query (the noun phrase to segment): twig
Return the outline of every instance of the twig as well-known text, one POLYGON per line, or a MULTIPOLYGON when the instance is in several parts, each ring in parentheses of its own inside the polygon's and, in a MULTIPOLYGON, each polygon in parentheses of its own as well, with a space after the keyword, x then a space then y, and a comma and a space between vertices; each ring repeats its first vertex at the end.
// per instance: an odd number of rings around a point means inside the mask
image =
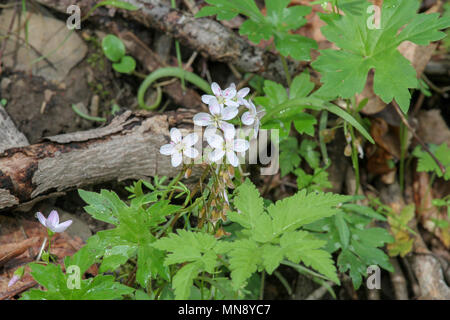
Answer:
MULTIPOLYGON (((322 298, 328 291, 327 287, 325 286, 321 286, 306 297, 306 300, 318 300, 322 298)), ((327 281, 326 284, 327 284, 331 287, 335 284, 331 281, 327 281)))
POLYGON ((445 175, 446 171, 444 166, 442 164, 426 145, 423 141, 416 133, 407 120, 405 116, 401 110, 397 102, 393 101, 392 103, 396 111, 400 117, 402 121, 408 129, 409 130, 410 130, 414 137, 416 139, 426 152, 430 154, 430 155, 439 167, 444 175, 445 175))

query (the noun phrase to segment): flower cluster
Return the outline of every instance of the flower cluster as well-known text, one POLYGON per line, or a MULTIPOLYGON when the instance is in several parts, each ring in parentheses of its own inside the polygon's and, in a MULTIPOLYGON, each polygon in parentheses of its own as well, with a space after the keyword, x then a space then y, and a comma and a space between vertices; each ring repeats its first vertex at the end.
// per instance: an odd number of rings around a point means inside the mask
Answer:
MULTIPOLYGON (((194 124, 202 127, 206 127, 204 136, 211 149, 207 156, 208 160, 213 163, 220 163, 225 156, 227 162, 236 168, 240 164, 236 153, 243 154, 249 149, 249 142, 244 139, 240 139, 236 138, 236 128, 230 121, 234 119, 239 113, 241 105, 247 109, 242 115, 241 122, 246 128, 252 130, 252 138, 256 138, 258 134, 260 124, 260 120, 264 115, 264 109, 257 109, 250 99, 245 99, 250 92, 250 88, 244 88, 238 91, 234 83, 230 85, 227 89, 222 90, 218 84, 214 82, 211 86, 212 91, 214 95, 202 95, 202 101, 209 107, 209 113, 203 112, 196 114, 193 119, 194 124)), ((197 133, 192 133, 183 138, 180 131, 174 127, 170 132, 171 140, 170 144, 163 145, 160 149, 160 153, 172 156, 172 166, 177 167, 182 163, 183 156, 194 159, 200 154, 193 146, 199 139, 197 133)))

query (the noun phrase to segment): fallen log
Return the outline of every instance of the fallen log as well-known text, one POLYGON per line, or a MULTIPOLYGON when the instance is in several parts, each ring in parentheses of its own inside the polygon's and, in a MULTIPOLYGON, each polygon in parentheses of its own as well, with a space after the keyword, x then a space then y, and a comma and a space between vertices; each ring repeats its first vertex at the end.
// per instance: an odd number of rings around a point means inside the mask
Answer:
MULTIPOLYGON (((254 46, 231 30, 215 20, 207 18, 197 19, 192 15, 170 7, 170 2, 161 0, 123 0, 136 6, 140 9, 135 11, 117 10, 124 15, 148 27, 160 30, 179 40, 182 44, 192 48, 211 60, 231 63, 244 72, 257 73, 268 79, 284 83, 286 81, 283 66, 278 56, 271 52, 254 46)), ((74 2, 70 0, 37 0, 37 2, 63 13, 67 13, 67 8, 74 2)), ((77 2, 82 13, 85 14, 98 2, 93 0, 85 0, 77 2)), ((290 60, 288 62, 290 71, 294 72, 300 63, 290 60)))
POLYGON ((0 210, 32 203, 56 195, 60 195, 65 191, 85 185, 128 179, 138 179, 152 177, 156 175, 173 177, 178 173, 179 169, 171 167, 170 160, 159 153, 159 147, 169 141, 169 126, 192 126, 193 111, 179 108, 177 112, 157 113, 127 111, 114 119, 108 126, 91 130, 48 137, 41 143, 22 147, 9 149, 0 154, 0 210))

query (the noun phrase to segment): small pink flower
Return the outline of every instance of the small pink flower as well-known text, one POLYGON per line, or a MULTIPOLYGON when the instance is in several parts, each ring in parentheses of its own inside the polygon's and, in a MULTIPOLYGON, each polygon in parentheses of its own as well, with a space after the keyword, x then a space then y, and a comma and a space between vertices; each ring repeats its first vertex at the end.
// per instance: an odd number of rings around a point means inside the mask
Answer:
POLYGON ((12 278, 10 280, 8 284, 8 287, 10 287, 17 283, 20 279, 20 277, 19 276, 14 274, 12 278))
POLYGON ((56 210, 52 210, 49 215, 47 219, 45 218, 41 212, 37 212, 36 215, 41 224, 47 228, 51 231, 55 233, 59 233, 63 232, 72 224, 72 220, 69 220, 62 223, 59 223, 59 216, 57 211, 56 210))

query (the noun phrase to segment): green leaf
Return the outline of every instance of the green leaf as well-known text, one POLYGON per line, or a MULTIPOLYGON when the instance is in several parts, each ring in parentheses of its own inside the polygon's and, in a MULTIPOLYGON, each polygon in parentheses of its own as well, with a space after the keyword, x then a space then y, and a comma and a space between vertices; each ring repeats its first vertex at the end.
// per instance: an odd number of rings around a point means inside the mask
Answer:
POLYGON ((147 288, 148 281, 152 279, 156 279, 159 277, 169 282, 170 275, 168 267, 164 265, 164 260, 165 256, 164 252, 156 249, 149 245, 143 245, 138 248, 138 261, 137 259, 138 267, 136 277, 137 282, 144 288, 147 288))
POLYGON ((123 56, 119 63, 113 63, 112 65, 115 70, 120 73, 124 73, 128 74, 134 71, 136 66, 136 62, 133 57, 127 56, 123 56))
MULTIPOLYGON (((386 103, 390 103, 394 98, 405 114, 408 110, 411 97, 409 89, 418 87, 416 71, 408 60, 401 55, 397 49, 399 45, 405 41, 411 41, 420 45, 427 45, 432 41, 439 40, 446 36, 440 30, 450 26, 450 19, 445 18, 439 19, 437 14, 416 14, 419 7, 419 0, 404 1, 400 0, 387 0, 383 2, 381 17, 381 25, 379 29, 371 29, 367 21, 374 18, 367 10, 357 13, 344 7, 345 15, 337 17, 333 14, 319 16, 328 24, 320 29, 327 39, 335 44, 341 50, 328 49, 320 51, 321 55, 312 65, 318 71, 322 73, 321 79, 323 86, 317 91, 316 95, 330 98, 334 97, 351 98, 363 90, 369 70, 375 69, 373 91, 386 103)), ((366 8, 372 3, 365 2, 366 8)))
POLYGON ((281 178, 292 172, 300 165, 301 159, 299 155, 297 138, 292 137, 288 137, 280 143, 280 156, 279 160, 281 173, 281 178))
POLYGON ((348 247, 350 239, 350 231, 347 224, 344 219, 343 214, 342 212, 338 212, 335 216, 335 224, 339 234, 340 240, 341 243, 343 248, 345 249, 348 247))
POLYGON ((165 264, 168 265, 187 262, 198 262, 206 270, 211 273, 214 269, 217 263, 217 256, 214 252, 214 248, 217 243, 217 239, 212 235, 204 233, 196 233, 183 230, 179 230, 177 234, 172 233, 168 236, 157 240, 151 245, 155 248, 169 252, 165 260, 165 264))
POLYGON ((273 205, 269 206, 267 210, 273 220, 273 231, 274 235, 280 235, 285 232, 294 230, 302 226, 313 222, 322 218, 334 215, 338 211, 334 207, 343 202, 349 201, 350 197, 328 193, 316 193, 316 192, 307 194, 306 190, 302 190, 291 197, 278 201, 273 205))
POLYGON ((299 153, 305 159, 310 166, 310 167, 314 169, 319 167, 320 157, 320 153, 314 150, 317 146, 317 145, 318 144, 311 140, 306 140, 306 139, 301 142, 299 153))
POLYGON ((274 39, 277 50, 284 56, 290 56, 297 60, 309 61, 311 59, 310 54, 311 49, 317 49, 318 47, 317 43, 312 39, 296 34, 283 33, 279 32, 281 33, 276 33, 274 39))
POLYGON ((101 2, 95 5, 94 9, 99 7, 102 6, 112 6, 121 9, 132 11, 138 10, 139 8, 135 6, 130 3, 124 1, 112 0, 104 0, 106 1, 101 1, 101 2))
POLYGON ((307 69, 299 75, 294 78, 290 86, 289 95, 290 99, 301 98, 307 97, 312 91, 313 90, 315 85, 314 84, 310 79, 309 71, 307 69))
POLYGON ((198 275, 202 270, 200 264, 195 262, 187 264, 180 269, 176 274, 173 279, 172 285, 175 290, 175 298, 178 300, 187 300, 190 296, 191 290, 193 286, 193 281, 198 275))
POLYGON ((341 252, 338 257, 337 263, 340 271, 343 272, 347 272, 349 269, 350 273, 349 274, 352 280, 355 289, 358 290, 362 283, 362 277, 366 272, 366 265, 354 254, 349 250, 346 249, 341 252))
POLYGON ((253 273, 257 271, 258 267, 262 263, 262 259, 260 249, 255 241, 251 240, 237 240, 232 243, 232 249, 229 253, 230 259, 229 258, 230 264, 231 274, 233 286, 236 289, 242 288, 253 273))
POLYGON ((271 26, 263 24, 263 25, 257 23, 251 20, 246 20, 241 26, 239 31, 240 35, 244 35, 248 36, 249 40, 253 42, 254 43, 259 44, 261 40, 269 40, 272 35, 272 30, 271 26))
POLYGON ((393 243, 394 239, 389 233, 386 229, 373 227, 373 228, 366 229, 362 230, 356 229, 353 232, 353 239, 362 241, 362 243, 372 247, 381 247, 385 245, 385 243, 393 243))
POLYGON ((439 146, 435 145, 430 145, 430 149, 445 168, 446 172, 444 176, 436 161, 432 157, 428 152, 422 151, 418 145, 412 154, 420 160, 418 162, 417 171, 422 172, 435 172, 438 177, 442 177, 446 180, 450 180, 450 149, 445 142, 439 146))
POLYGON ((123 43, 119 38, 115 36, 110 34, 105 37, 102 41, 102 47, 103 51, 107 58, 113 62, 119 62, 125 55, 125 47, 123 43))
POLYGON ((114 192, 111 192, 106 190, 102 190, 101 193, 90 192, 79 189, 78 192, 80 196, 89 206, 85 207, 84 208, 86 212, 92 215, 95 219, 99 220, 116 225, 117 225, 118 221, 118 217, 119 211, 126 209, 127 207, 114 192))
POLYGON ((314 136, 315 132, 314 125, 318 123, 315 117, 309 114, 305 113, 301 113, 297 115, 296 120, 293 121, 295 129, 296 129, 298 133, 302 134, 305 133, 311 136, 314 136))
POLYGON ((303 251, 301 256, 301 260, 306 266, 310 266, 324 275, 334 282, 340 285, 340 282, 337 276, 336 268, 330 254, 323 250, 311 249, 303 251))

